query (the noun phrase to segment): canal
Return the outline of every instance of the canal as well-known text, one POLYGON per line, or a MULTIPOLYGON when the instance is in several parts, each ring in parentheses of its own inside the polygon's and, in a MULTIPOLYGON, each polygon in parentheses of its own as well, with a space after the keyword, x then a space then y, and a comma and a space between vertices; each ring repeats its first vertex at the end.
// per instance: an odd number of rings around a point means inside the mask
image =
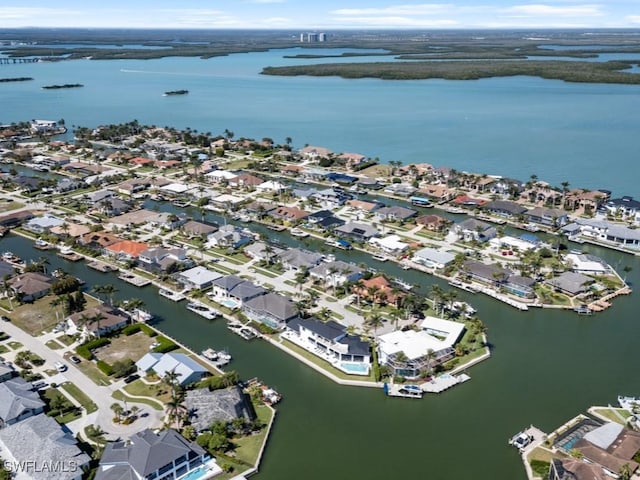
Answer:
MULTIPOLYGON (((11 234, 0 240, 1 251, 9 250, 26 259, 48 258, 51 269, 60 268, 85 280, 89 291, 94 285, 113 284, 118 290, 115 300, 139 297, 159 320, 157 327, 199 352, 204 347, 228 348, 234 359, 230 366, 246 378, 257 376, 280 391, 284 396, 258 478, 268 480, 361 478, 371 480, 408 477, 495 479, 525 479, 526 475, 516 451, 507 446, 507 438, 532 423, 548 431, 594 404, 614 403, 617 395, 640 395, 640 380, 633 370, 640 363, 636 294, 615 300, 613 308, 592 317, 580 317, 570 312, 543 310, 518 311, 485 296, 459 292, 459 298, 471 302, 488 327, 493 357, 468 371, 472 380, 443 394, 416 400, 388 398, 375 389, 338 386, 265 342, 246 342, 227 330, 223 321, 207 321, 159 295, 153 286, 138 288, 119 280, 114 274, 97 272, 86 267, 83 262, 69 263, 50 252, 33 249, 31 241, 11 234)), ((418 272, 403 270, 391 262, 380 263, 359 252, 334 251, 337 258, 365 263, 418 285, 423 294, 438 279, 418 272)), ((632 256, 587 245, 583 249, 600 256, 618 269, 629 264, 631 285, 640 281, 640 259, 632 256)), ((303 246, 302 241, 287 234, 264 229, 268 237, 289 245, 303 246)), ((222 218, 207 212, 206 219, 224 223, 222 218)), ((176 209, 168 203, 157 203, 159 210, 176 209)), ((252 224, 250 229, 261 232, 264 227, 252 224)), ((315 240, 303 240, 318 248, 315 240)))

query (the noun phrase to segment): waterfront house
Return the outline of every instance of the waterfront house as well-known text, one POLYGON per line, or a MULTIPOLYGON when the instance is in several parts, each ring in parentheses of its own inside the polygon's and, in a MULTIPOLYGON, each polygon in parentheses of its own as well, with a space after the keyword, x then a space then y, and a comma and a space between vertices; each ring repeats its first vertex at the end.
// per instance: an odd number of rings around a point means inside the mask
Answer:
POLYGON ((1 216, 0 217, 0 226, 5 227, 14 227, 20 225, 25 222, 35 217, 34 216, 33 212, 29 210, 23 210, 25 211, 14 212, 1 216))
POLYGON ((246 255, 258 261, 272 261, 279 255, 285 251, 285 249, 259 241, 245 247, 243 251, 245 255, 246 255))
POLYGON ((612 476, 607 473, 601 466, 586 462, 582 459, 572 458, 554 458, 551 460, 548 480, 611 480, 612 476))
POLYGON ((619 473, 625 464, 628 465, 629 470, 632 475, 637 471, 639 466, 636 455, 640 448, 640 433, 629 429, 620 424, 613 422, 608 422, 588 432, 574 443, 573 448, 579 452, 583 458, 606 469, 612 476, 619 473))
POLYGON ((325 262, 321 263, 317 266, 310 269, 308 273, 311 278, 319 280, 335 286, 343 284, 347 282, 354 282, 362 278, 364 271, 359 267, 353 264, 338 260, 339 261, 325 262))
POLYGON ((535 296, 534 287, 536 283, 535 279, 514 274, 509 274, 501 284, 500 287, 510 293, 523 298, 532 298, 535 296))
POLYGON ((454 347, 464 332, 464 324, 434 317, 427 317, 420 325, 420 331, 410 330, 403 331, 399 330, 378 336, 378 356, 380 365, 386 365, 392 372, 393 376, 399 376, 409 379, 415 379, 428 372, 432 372, 436 366, 454 357, 455 353, 454 347))
POLYGON ((325 180, 329 182, 334 182, 341 185, 352 185, 358 181, 358 177, 353 176, 342 173, 336 172, 330 172, 325 175, 325 180))
POLYGON ((177 264, 191 264, 193 263, 187 256, 186 250, 182 248, 176 248, 152 247, 141 252, 138 257, 141 267, 149 271, 166 271, 177 264))
POLYGON ((233 207, 238 206, 245 201, 245 197, 235 195, 227 194, 223 194, 214 197, 210 200, 212 204, 227 211, 233 207))
POLYGON ((309 269, 317 265, 322 261, 323 257, 321 254, 307 250, 296 248, 289 248, 278 255, 279 260, 285 269, 288 270, 299 271, 305 269, 309 269))
POLYGON ((140 193, 150 188, 151 184, 150 180, 146 178, 132 178, 118 184, 113 187, 112 188, 118 193, 130 196, 140 193))
POLYGON ((611 273, 611 268, 605 261, 595 255, 587 254, 580 254, 570 253, 565 256, 565 261, 569 263, 571 266, 572 271, 585 274, 606 275, 611 273))
POLYGON ((333 188, 329 188, 325 189, 319 190, 310 195, 310 196, 324 208, 330 209, 334 209, 344 205, 349 198, 345 193, 340 190, 337 190, 333 188))
POLYGON ((339 163, 344 164, 347 170, 353 170, 354 168, 367 161, 367 157, 365 155, 357 153, 352 153, 346 152, 348 153, 342 153, 336 156, 336 159, 339 163))
POLYGON ((13 184, 14 182, 23 193, 33 193, 41 189, 41 187, 43 184, 41 179, 37 177, 32 177, 20 175, 16 177, 12 178, 13 184))
MULTIPOLYGON (((40 398, 37 392, 33 391, 33 387, 31 383, 24 380, 20 377, 13 378, 9 377, 0 383, 0 429, 7 427, 25 419, 43 412, 45 404, 40 398)), ((11 375, 14 372, 10 370, 11 375)))
POLYGON ((195 443, 187 440, 174 430, 170 429, 155 432, 147 429, 132 435, 127 441, 108 442, 101 457, 95 480, 133 480, 150 479, 165 480, 180 478, 201 478, 203 465, 206 465, 208 472, 212 474, 221 473, 222 469, 210 458, 204 449, 195 443))
POLYGON ((243 281, 232 288, 228 293, 228 298, 235 301, 238 306, 242 306, 243 303, 265 294, 269 292, 262 287, 254 284, 250 281, 243 281))
POLYGON ((349 374, 368 375, 371 361, 371 347, 369 342, 361 340, 359 336, 347 334, 346 327, 332 320, 325 322, 312 318, 297 318, 287 323, 287 330, 284 335, 288 340, 327 361, 339 369, 349 374))
POLYGON ((379 231, 374 227, 368 224, 353 222, 349 222, 334 229, 335 234, 340 237, 347 237, 359 242, 365 242, 374 237, 379 235, 379 231))
POLYGON ((127 212, 132 208, 131 204, 117 197, 110 197, 93 204, 93 211, 97 210, 101 214, 105 215, 109 217, 120 215, 127 212))
POLYGON ((429 247, 425 247, 415 252, 412 259, 415 262, 430 268, 440 269, 444 268, 449 264, 455 260, 455 255, 449 252, 443 251, 429 247))
POLYGON ((495 237, 497 234, 495 227, 485 222, 477 220, 473 218, 469 218, 459 223, 454 225, 454 230, 463 241, 468 241, 486 242, 495 237))
POLYGON ((2 454, 3 460, 15 462, 24 467, 15 475, 15 480, 81 480, 89 465, 90 457, 79 448, 77 441, 68 431, 53 418, 42 413, 31 417, 0 430, 0 450, 2 454))
POLYGON ((604 205, 604 208, 608 215, 625 220, 629 220, 639 224, 640 220, 640 201, 635 200, 632 196, 624 196, 622 197, 608 200, 604 205))
POLYGON ((91 231, 90 227, 82 224, 70 222, 71 223, 65 223, 59 226, 50 229, 50 233, 63 238, 69 237, 78 239, 91 231))
POLYGON ((264 179, 248 173, 244 172, 232 178, 228 179, 228 184, 233 187, 254 188, 263 183, 264 183, 264 179))
POLYGON ((242 310, 245 315, 250 319, 265 324, 271 328, 280 329, 284 327, 286 323, 297 316, 297 310, 295 304, 289 298, 273 293, 269 293, 256 297, 243 303, 242 310))
POLYGON ((243 279, 234 275, 227 275, 217 279, 212 282, 212 292, 213 296, 217 299, 224 298, 228 298, 231 291, 238 285, 247 281, 243 279))
POLYGON ((443 203, 450 200, 455 197, 456 190, 447 186, 448 185, 440 184, 420 183, 419 194, 426 196, 432 200, 437 203, 443 203))
POLYGON ((416 220, 416 224, 425 226, 424 227, 428 230, 436 232, 442 232, 453 222, 439 215, 430 214, 419 216, 416 220))
POLYGON ((493 264, 487 264, 473 260, 468 260, 463 263, 463 269, 465 273, 473 279, 490 285, 495 285, 503 282, 512 274, 510 271, 493 264))
POLYGON ((206 237, 210 234, 216 232, 219 226, 205 221, 198 221, 190 220, 183 224, 180 228, 181 232, 189 238, 196 238, 206 237))
POLYGON ((593 214, 602 206, 604 202, 608 202, 610 192, 603 190, 595 190, 575 189, 565 193, 564 204, 564 208, 575 211, 577 213, 593 214))
POLYGON ((158 213, 151 210, 143 209, 137 210, 113 217, 109 219, 107 224, 110 230, 117 228, 121 228, 125 229, 132 228, 136 226, 142 225, 157 217, 158 213))
POLYGON ((541 225, 554 228, 566 225, 568 221, 568 215, 565 211, 557 209, 552 209, 544 207, 536 207, 527 211, 524 215, 530 223, 540 224, 541 225))
POLYGON ((524 236, 518 237, 507 236, 505 236, 492 238, 489 242, 490 246, 497 252, 505 251, 524 252, 538 248, 539 242, 535 236, 530 239, 524 236))
POLYGON ((197 266, 190 269, 177 273, 174 277, 176 281, 183 285, 184 288, 189 289, 196 289, 203 290, 209 288, 212 284, 213 281, 223 276, 216 272, 207 269, 201 266, 197 266))
POLYGON ((324 147, 312 146, 304 146, 299 152, 302 157, 309 160, 317 160, 321 158, 329 158, 333 156, 333 152, 329 149, 324 147))
POLYGON ((294 223, 306 218, 310 213, 297 207, 282 206, 274 209, 269 212, 268 215, 274 218, 283 220, 294 223))
POLYGON ((594 283, 594 279, 583 274, 569 271, 567 271, 554 278, 547 280, 545 283, 557 290, 562 292, 570 296, 575 296, 588 290, 590 284, 594 283))
POLYGON ((382 204, 377 202, 372 202, 354 199, 346 201, 346 205, 359 212, 364 213, 369 213, 373 211, 382 206, 382 204))
POLYGON ((227 248, 236 249, 253 242, 253 237, 244 232, 241 228, 229 224, 222 226, 215 232, 208 235, 207 240, 207 246, 215 248, 227 248))
POLYGON ((369 244, 378 249, 383 251, 383 252, 396 255, 408 249, 410 245, 402 241, 399 235, 394 234, 384 237, 380 238, 374 237, 369 240, 369 244))
POLYGON ((93 205, 104 200, 114 198, 115 194, 111 191, 105 189, 87 193, 82 197, 82 202, 89 205, 93 205))
POLYGON ((17 275, 10 279, 9 279, 8 283, 11 289, 17 297, 21 298, 21 301, 27 302, 31 302, 43 297, 49 293, 51 287, 52 279, 44 274, 33 272, 26 272, 17 275))
POLYGON ((408 184, 395 183, 390 185, 389 185, 384 188, 384 192, 394 195, 404 197, 408 197, 414 194, 418 189, 408 184))
POLYGON ((383 276, 380 275, 366 280, 361 280, 354 286, 352 290, 355 295, 360 297, 373 303, 384 304, 388 303, 397 305, 401 298, 402 298, 406 295, 396 288, 383 276))
POLYGON ((383 207, 376 210, 374 214, 375 218, 381 221, 398 221, 403 222, 417 215, 417 211, 409 208, 398 206, 391 206, 387 207, 383 207))
POLYGON ((61 193, 73 191, 82 188, 86 187, 88 185, 84 181, 67 178, 61 178, 58 182, 54 188, 54 193, 61 193))
POLYGON ((115 258, 120 261, 127 261, 136 260, 140 254, 149 248, 149 245, 145 243, 129 240, 123 240, 107 246, 105 249, 105 253, 110 256, 115 258))
POLYGON ((141 372, 145 373, 151 370, 162 378, 169 372, 177 374, 177 381, 181 386, 186 386, 199 381, 210 374, 207 369, 188 355, 181 353, 167 353, 163 354, 152 352, 145 355, 135 364, 141 372))
POLYGON ((334 213, 330 210, 323 209, 325 210, 320 210, 309 214, 306 219, 308 223, 312 224, 316 224, 328 218, 333 217, 334 213))
POLYGON ((273 210, 278 207, 278 205, 268 201, 261 199, 248 204, 243 207, 244 211, 253 215, 259 219, 262 219, 269 212, 273 210))
POLYGON ((489 202, 485 204, 481 207, 483 211, 499 216, 510 218, 518 217, 526 212, 528 210, 520 204, 514 202, 502 200, 495 200, 489 202))
POLYGON ((82 333, 84 337, 89 336, 100 337, 108 333, 120 330, 130 323, 129 317, 122 312, 106 305, 99 305, 99 306, 88 308, 80 312, 69 315, 65 320, 67 327, 67 333, 72 335, 76 333, 82 333))
POLYGON ((257 190, 263 193, 272 193, 279 194, 290 188, 285 185, 279 182, 273 180, 269 180, 262 183, 256 186, 257 190))
POLYGON ((23 227, 25 229, 36 234, 42 234, 50 231, 51 228, 55 227, 60 226, 65 223, 65 221, 53 215, 45 214, 44 216, 38 217, 33 218, 24 224, 23 227))
POLYGON ((90 232, 83 235, 79 238, 79 243, 85 246, 96 250, 103 251, 107 247, 123 240, 119 237, 111 233, 104 231, 100 231, 98 232, 90 232))
POLYGON ((187 391, 185 397, 185 404, 189 418, 190 424, 195 428, 196 432, 202 432, 210 429, 215 422, 229 422, 239 418, 249 421, 254 419, 255 415, 250 401, 238 386, 232 386, 227 388, 211 391, 207 388, 196 389, 187 391))
POLYGON ((296 198, 298 198, 302 200, 308 200, 313 197, 313 196, 317 191, 318 193, 318 189, 312 187, 309 187, 305 188, 294 188, 292 191, 292 195, 296 198))
POLYGON ((453 199, 452 202, 457 205, 470 209, 479 208, 483 206, 487 201, 483 199, 470 197, 469 195, 463 194, 465 195, 460 195, 453 199))
POLYGON ((640 230, 617 224, 604 220, 598 220, 578 218, 575 222, 565 226, 562 230, 571 235, 581 235, 605 243, 631 249, 640 249, 640 230))

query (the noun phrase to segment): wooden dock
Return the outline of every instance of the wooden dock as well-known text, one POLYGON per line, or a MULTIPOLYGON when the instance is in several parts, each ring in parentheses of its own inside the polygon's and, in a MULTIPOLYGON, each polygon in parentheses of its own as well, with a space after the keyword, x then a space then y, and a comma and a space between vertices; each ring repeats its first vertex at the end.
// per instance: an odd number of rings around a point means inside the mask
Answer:
POLYGON ((73 262, 77 262, 85 258, 81 255, 76 253, 66 253, 58 252, 58 256, 66 260, 73 262))
POLYGON ((103 262, 96 261, 92 261, 87 263, 88 267, 98 271, 106 273, 110 272, 114 272, 119 270, 118 268, 103 262))
POLYGON ((138 287, 142 287, 147 285, 151 283, 151 280, 147 278, 132 274, 127 272, 123 272, 117 277, 126 282, 138 287))

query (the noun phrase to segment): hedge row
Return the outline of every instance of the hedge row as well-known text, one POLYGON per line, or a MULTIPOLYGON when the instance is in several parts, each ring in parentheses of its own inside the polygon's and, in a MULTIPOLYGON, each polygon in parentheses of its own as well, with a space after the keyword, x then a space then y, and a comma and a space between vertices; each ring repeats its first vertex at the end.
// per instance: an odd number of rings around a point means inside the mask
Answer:
POLYGON ((163 336, 158 336, 157 341, 159 345, 154 348, 153 351, 159 353, 167 353, 174 350, 179 346, 169 339, 163 336))
POLYGON ((110 340, 107 338, 101 337, 103 338, 97 338, 84 343, 76 348, 76 353, 87 360, 92 360, 93 358, 92 350, 109 344, 110 340))
POLYGON ((97 366, 105 375, 110 376, 114 373, 113 368, 110 364, 101 360, 97 360, 97 366))
POLYGON ((157 332, 147 325, 140 323, 135 323, 130 325, 129 325, 122 329, 122 333, 127 336, 129 336, 141 331, 150 337, 155 337, 157 334, 157 332))

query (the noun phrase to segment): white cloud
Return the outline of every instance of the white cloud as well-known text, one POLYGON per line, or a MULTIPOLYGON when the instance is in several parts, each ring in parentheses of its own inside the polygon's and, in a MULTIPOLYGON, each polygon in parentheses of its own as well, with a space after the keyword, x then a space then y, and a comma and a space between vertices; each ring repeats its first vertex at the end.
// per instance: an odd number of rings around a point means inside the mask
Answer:
POLYGON ((334 10, 329 13, 336 15, 355 16, 366 15, 364 16, 377 15, 427 15, 443 13, 450 11, 456 7, 450 4, 417 4, 415 5, 400 5, 381 8, 347 8, 334 10))
POLYGON ((566 6, 556 6, 544 4, 528 4, 514 6, 504 9, 503 12, 507 14, 512 14, 516 16, 560 16, 583 17, 588 16, 592 17, 599 16, 603 16, 600 5, 589 5, 589 4, 566 6))
POLYGON ((442 19, 414 18, 394 16, 393 17, 385 16, 376 16, 366 17, 342 17, 338 20, 340 24, 349 27, 387 27, 391 28, 396 27, 436 28, 454 27, 460 24, 457 21, 449 19, 442 19))
POLYGON ((81 14, 81 12, 70 10, 66 10, 54 8, 34 7, 0 7, 0 20, 8 20, 31 19, 41 17, 59 17, 76 16, 81 14))
POLYGON ((636 24, 640 24, 640 15, 630 15, 624 18, 626 20, 631 23, 636 24))

